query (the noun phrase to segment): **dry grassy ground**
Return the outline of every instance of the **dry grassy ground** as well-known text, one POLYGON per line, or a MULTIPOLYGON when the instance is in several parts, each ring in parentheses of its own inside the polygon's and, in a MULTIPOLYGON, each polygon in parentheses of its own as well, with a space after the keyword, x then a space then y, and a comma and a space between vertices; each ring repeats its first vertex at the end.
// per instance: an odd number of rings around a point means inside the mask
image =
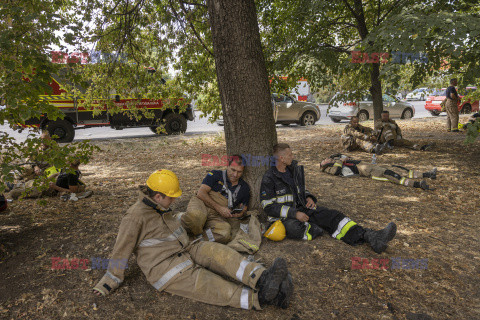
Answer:
MULTIPOLYGON (((296 157, 305 167, 308 189, 318 196, 320 204, 343 211, 354 220, 367 227, 382 228, 391 220, 398 224, 398 233, 387 251, 378 256, 366 246, 351 247, 326 235, 311 242, 285 240, 279 244, 264 240, 260 252, 254 257, 269 265, 277 255, 284 257, 292 270, 296 292, 289 309, 283 311, 268 306, 262 311, 247 311, 224 307, 210 306, 156 291, 147 282, 132 258, 129 263, 124 284, 113 294, 105 298, 94 297, 89 290, 104 273, 100 270, 51 270, 51 257, 74 258, 109 257, 123 213, 136 200, 137 188, 155 168, 167 168, 177 172, 185 195, 174 205, 182 211, 209 168, 201 166, 201 153, 225 154, 225 142, 219 134, 196 137, 155 137, 140 139, 94 141, 103 151, 97 153, 91 163, 83 167, 84 180, 95 193, 93 197, 75 202, 63 202, 57 198, 47 199, 46 204, 34 200, 25 200, 12 203, 9 214, 0 216, 0 317, 8 319, 98 318, 133 319, 352 319, 421 319, 417 314, 429 315, 433 319, 480 319, 480 247, 478 232, 480 224, 479 185, 480 141, 470 146, 463 146, 464 135, 444 132, 443 118, 414 121, 399 121, 407 138, 422 141, 434 141, 438 144, 432 151, 419 152, 403 149, 378 157, 378 163, 392 163, 426 171, 435 165, 439 170, 438 179, 431 182, 436 191, 425 191, 362 178, 338 178, 321 173, 318 166, 321 159, 340 150, 338 140, 342 127, 285 128, 279 131, 279 141, 290 143, 296 157), (393 258, 428 259, 428 269, 352 270, 352 257, 389 259, 393 258)), ((356 158, 370 161, 370 154, 357 152, 349 154, 356 158)))

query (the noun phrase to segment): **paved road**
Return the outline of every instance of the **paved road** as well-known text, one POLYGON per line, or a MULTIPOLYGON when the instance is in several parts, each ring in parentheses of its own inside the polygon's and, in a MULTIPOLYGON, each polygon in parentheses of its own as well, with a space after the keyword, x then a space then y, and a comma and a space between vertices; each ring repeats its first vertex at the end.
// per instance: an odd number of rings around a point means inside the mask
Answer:
MULTIPOLYGON (((97 140, 114 138, 115 139, 155 136, 150 130, 149 128, 133 128, 121 130, 115 130, 108 127, 102 127, 100 128, 91 128, 83 130, 76 130, 74 142, 87 139, 97 140)), ((186 136, 215 132, 223 132, 223 128, 214 123, 208 123, 207 119, 198 117, 200 114, 197 110, 195 121, 189 121, 186 136)), ((345 120, 338 124, 334 124, 326 115, 327 105, 320 105, 321 113, 321 118, 315 125, 345 125, 345 120)), ((424 102, 413 101, 416 112, 414 118, 421 118, 432 117, 429 112, 424 109, 424 102)), ((19 140, 24 140, 28 134, 29 130, 24 130, 21 134, 12 130, 5 125, 0 125, 0 131, 6 131, 12 136, 19 140)), ((286 129, 279 125, 276 127, 280 130, 286 129)))

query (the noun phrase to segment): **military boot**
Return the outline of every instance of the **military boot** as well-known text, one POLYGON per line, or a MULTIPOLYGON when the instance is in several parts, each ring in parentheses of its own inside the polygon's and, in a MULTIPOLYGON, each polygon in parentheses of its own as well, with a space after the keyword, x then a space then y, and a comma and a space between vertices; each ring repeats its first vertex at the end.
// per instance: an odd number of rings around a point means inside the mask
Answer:
POLYGON ((307 222, 305 222, 305 232, 303 238, 303 240, 312 240, 319 236, 321 236, 323 233, 323 229, 320 227, 314 224, 311 224, 307 222))
POLYGON ((437 179, 436 178, 437 170, 437 168, 435 168, 430 171, 423 173, 423 178, 429 178, 433 180, 437 179))
POLYGON ((433 143, 426 144, 422 146, 421 146, 420 150, 425 151, 427 151, 431 149, 435 146, 435 142, 431 142, 433 143))
POLYGON ((394 144, 393 146, 394 141, 393 143, 394 140, 390 140, 386 142, 385 141, 385 146, 389 149, 391 150, 394 149, 394 144))
POLYGON ((273 263, 271 267, 264 271, 261 275, 258 281, 256 286, 259 291, 258 296, 260 305, 275 304, 275 299, 278 295, 280 291, 280 287, 283 281, 288 275, 288 271, 286 261, 282 258, 276 258, 273 263))
POLYGON ((387 145, 383 144, 377 143, 379 144, 376 144, 374 149, 372 150, 373 152, 374 153, 378 155, 382 154, 386 146, 387 145))
POLYGON ((390 241, 395 237, 397 229, 396 224, 391 221, 384 229, 377 231, 370 229, 364 229, 366 230, 363 237, 366 242, 369 243, 372 248, 376 253, 380 253, 386 250, 389 241, 390 241))
POLYGON ((293 281, 290 272, 288 272, 287 277, 282 281, 279 292, 277 296, 274 300, 275 305, 284 309, 288 308, 294 289, 293 281))
POLYGON ((420 180, 422 181, 415 181, 413 187, 416 188, 421 188, 423 190, 432 190, 428 185, 426 181, 424 180, 420 180))

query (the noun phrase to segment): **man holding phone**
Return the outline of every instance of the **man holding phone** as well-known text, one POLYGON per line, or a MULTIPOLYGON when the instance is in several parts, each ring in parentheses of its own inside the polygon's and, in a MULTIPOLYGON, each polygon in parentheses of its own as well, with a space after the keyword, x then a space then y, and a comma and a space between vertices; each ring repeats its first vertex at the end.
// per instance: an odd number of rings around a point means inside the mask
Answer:
POLYGON ((250 199, 250 187, 241 177, 244 170, 244 166, 241 156, 237 155, 233 155, 228 158, 228 165, 226 170, 213 170, 207 173, 196 195, 192 197, 188 205, 186 213, 182 215, 181 220, 184 227, 190 233, 196 236, 202 234, 205 240, 223 243, 228 243, 232 238, 230 221, 234 218, 242 218, 247 211, 248 204, 250 199))

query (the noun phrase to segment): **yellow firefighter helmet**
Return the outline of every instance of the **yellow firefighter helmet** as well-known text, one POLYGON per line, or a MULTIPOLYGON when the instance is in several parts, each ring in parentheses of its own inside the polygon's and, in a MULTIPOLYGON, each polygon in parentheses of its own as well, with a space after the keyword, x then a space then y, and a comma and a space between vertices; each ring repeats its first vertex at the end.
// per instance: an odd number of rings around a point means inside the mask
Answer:
POLYGON ((269 239, 275 241, 282 241, 286 236, 286 230, 281 220, 277 220, 269 227, 264 236, 269 239))
POLYGON ((55 166, 52 166, 50 167, 46 169, 45 168, 45 173, 47 177, 50 177, 55 174, 60 173, 60 169, 59 171, 55 166))
POLYGON ((181 196, 182 192, 180 188, 179 181, 175 173, 170 170, 162 169, 156 171, 149 176, 146 183, 148 187, 154 191, 162 193, 169 197, 175 198, 181 196))

